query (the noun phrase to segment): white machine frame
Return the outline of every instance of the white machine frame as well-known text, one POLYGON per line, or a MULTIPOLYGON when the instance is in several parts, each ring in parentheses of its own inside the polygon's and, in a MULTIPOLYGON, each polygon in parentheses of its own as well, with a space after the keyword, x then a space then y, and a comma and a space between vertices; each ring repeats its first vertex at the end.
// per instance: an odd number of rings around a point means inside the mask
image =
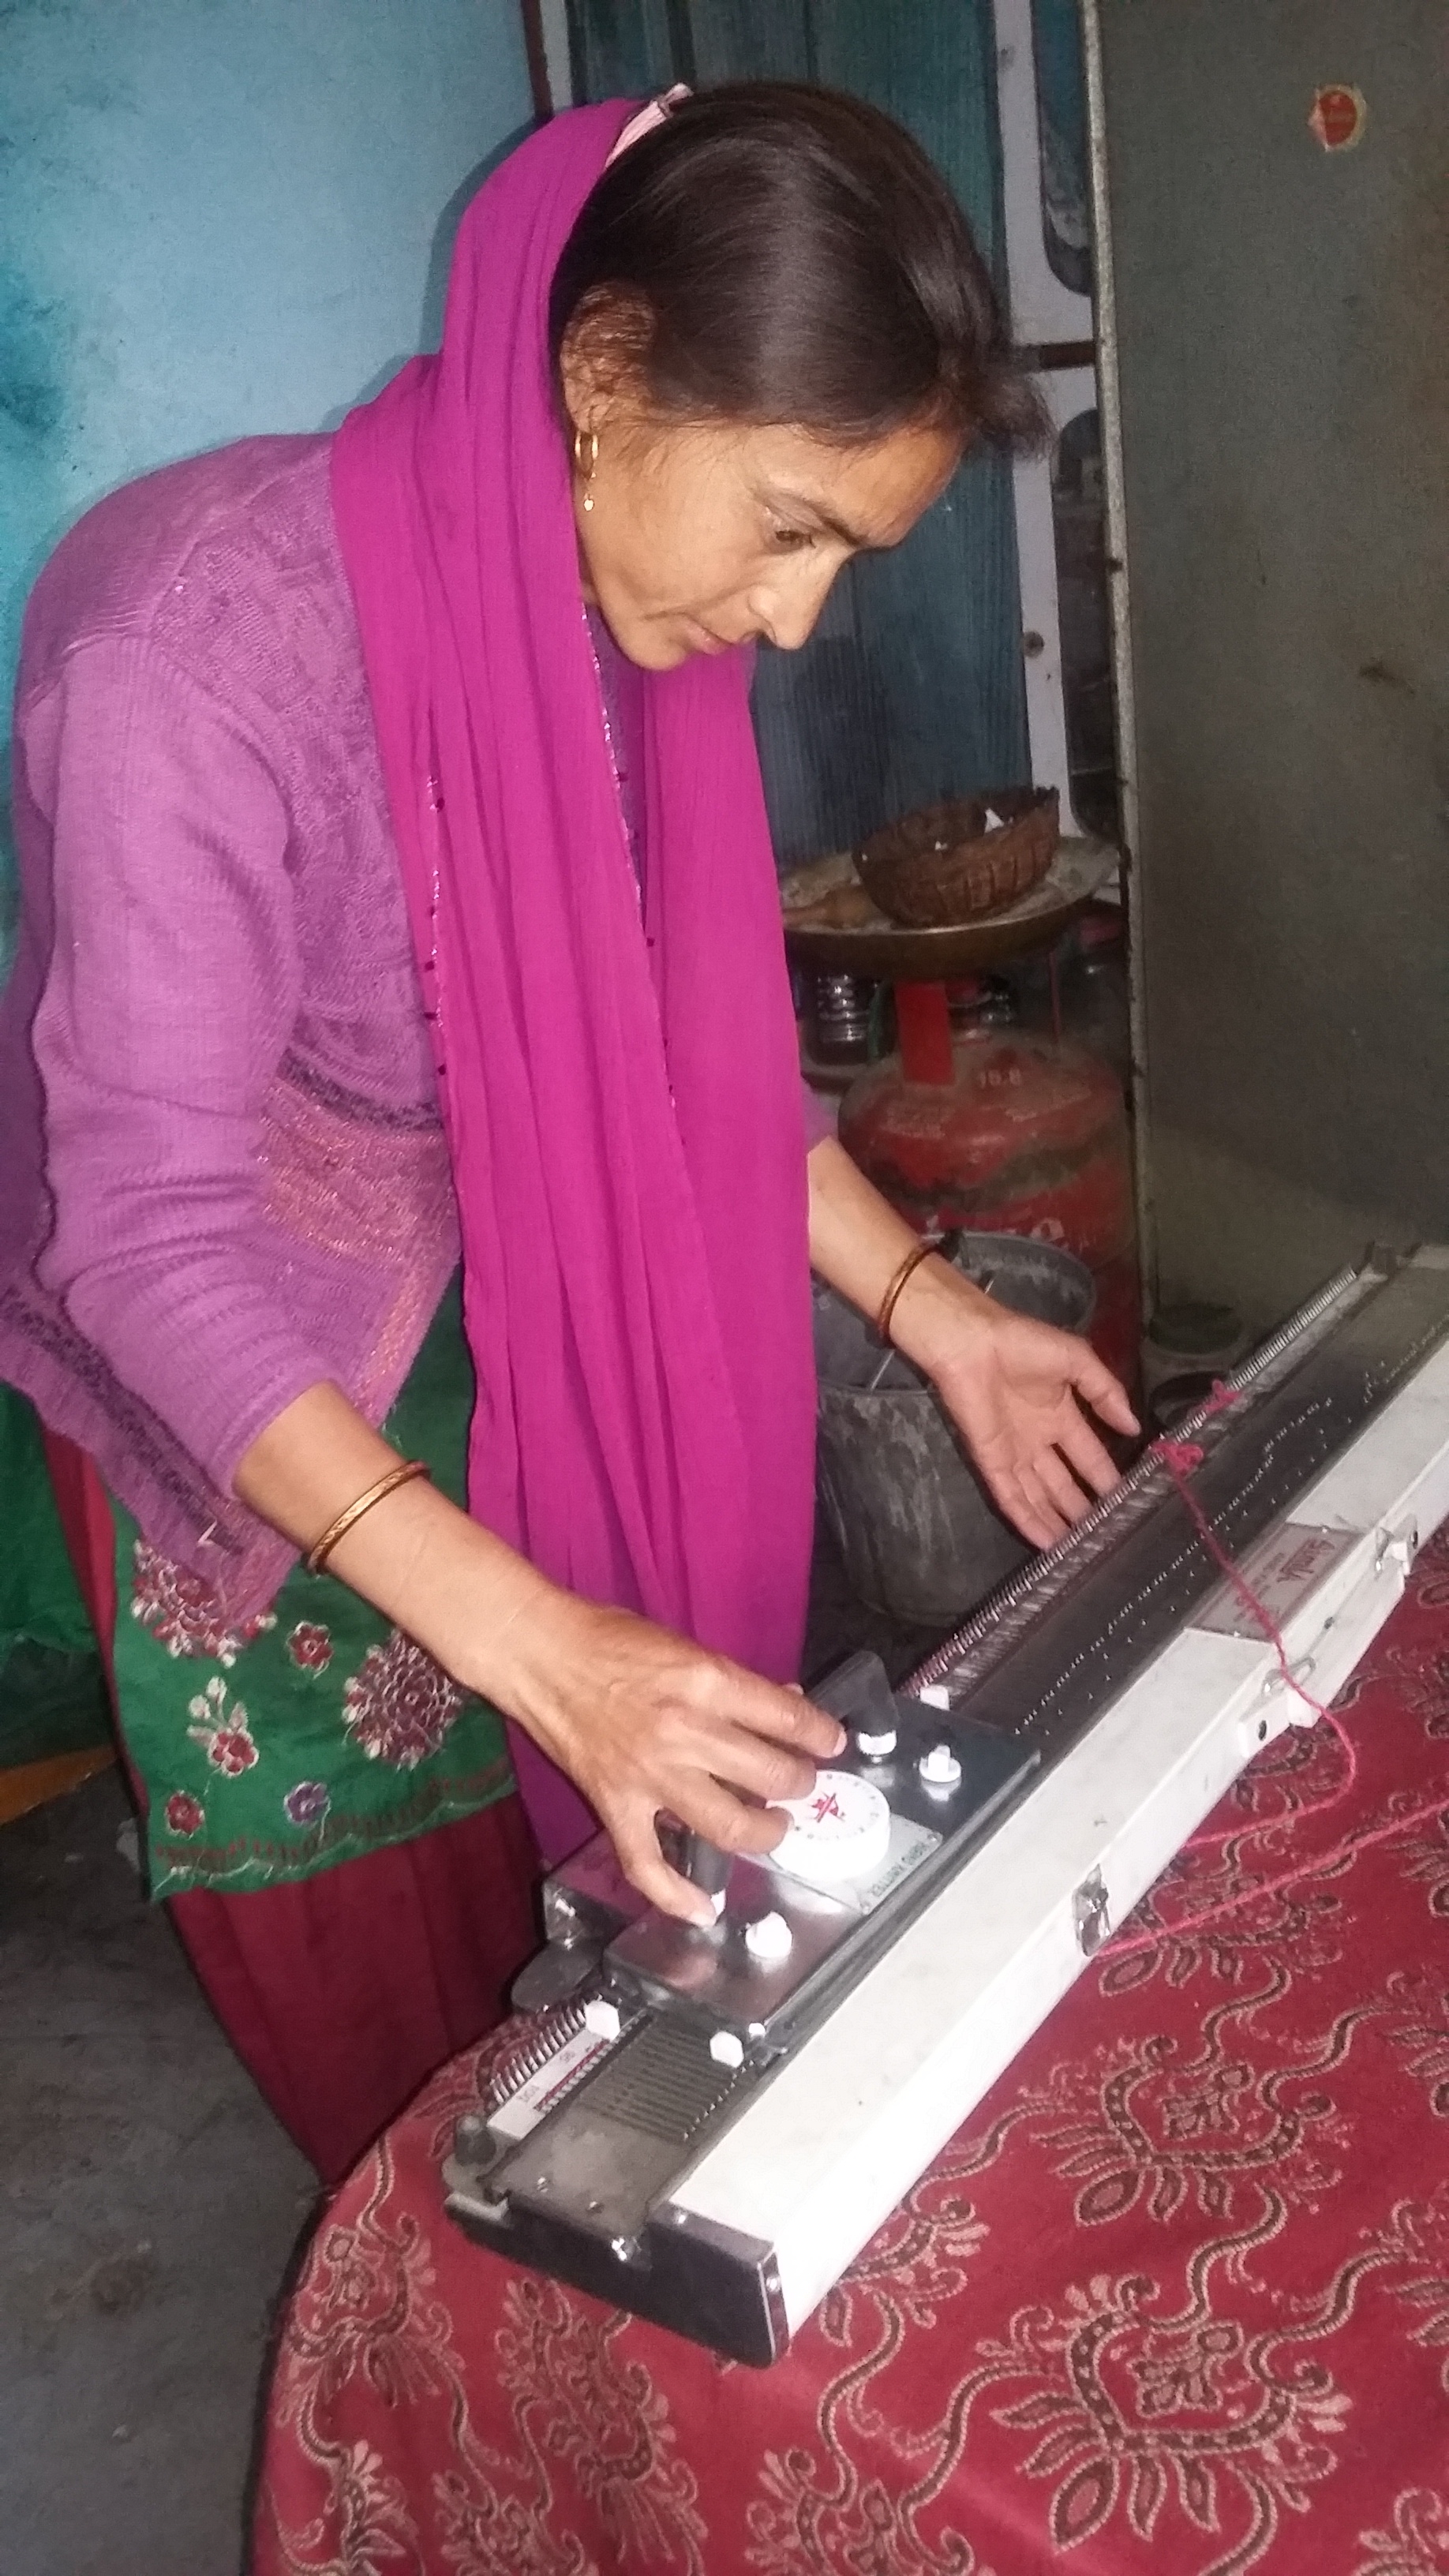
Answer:
MULTIPOLYGON (((1291 1723, 1313 1722, 1312 1710, 1284 1682, 1274 1649, 1257 1636, 1220 1633, 1196 1623, 1178 1634, 848 1995, 672 2192, 664 2209, 772 2246, 789 2330, 796 2331, 1082 1971, 1108 1929, 1117 1928, 1256 1752, 1291 1723)), ((1449 1345, 1436 1352, 1295 1503, 1289 1525, 1350 1540, 1281 1624, 1292 1671, 1323 1703, 1342 1686, 1401 1596, 1417 1545, 1449 1514, 1449 1345)), ((1449 1252, 1418 1257, 1448 1267, 1449 1252)))

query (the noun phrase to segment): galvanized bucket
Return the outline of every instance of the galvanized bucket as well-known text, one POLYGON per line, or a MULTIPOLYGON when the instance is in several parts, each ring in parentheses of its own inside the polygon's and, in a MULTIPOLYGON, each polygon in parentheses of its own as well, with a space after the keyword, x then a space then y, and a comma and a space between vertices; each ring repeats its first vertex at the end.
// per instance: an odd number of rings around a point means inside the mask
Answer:
MULTIPOLYGON (((956 1622, 1033 1552, 996 1510, 931 1386, 902 1356, 894 1354, 872 1389, 884 1353, 872 1325, 818 1280, 814 1289, 815 1341, 819 1387, 817 1482, 820 1500, 837 1539, 852 1587, 867 1604, 907 1623, 944 1626, 956 1622)), ((1071 1255, 1030 1238, 994 1233, 960 1236, 952 1258, 1005 1306, 1075 1332, 1087 1328, 1096 1302, 1091 1273, 1071 1255)))

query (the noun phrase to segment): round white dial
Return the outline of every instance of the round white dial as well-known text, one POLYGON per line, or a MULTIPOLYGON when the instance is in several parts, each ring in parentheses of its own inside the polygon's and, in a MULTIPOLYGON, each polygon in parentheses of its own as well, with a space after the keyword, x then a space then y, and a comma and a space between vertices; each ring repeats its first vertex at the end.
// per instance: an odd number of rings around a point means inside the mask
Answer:
POLYGON ((827 1769, 819 1771, 813 1791, 804 1799, 778 1802, 791 1821, 784 1839, 768 1857, 774 1866, 822 1888, 870 1876, 885 1863, 890 1844, 891 1810, 880 1789, 853 1773, 827 1769))

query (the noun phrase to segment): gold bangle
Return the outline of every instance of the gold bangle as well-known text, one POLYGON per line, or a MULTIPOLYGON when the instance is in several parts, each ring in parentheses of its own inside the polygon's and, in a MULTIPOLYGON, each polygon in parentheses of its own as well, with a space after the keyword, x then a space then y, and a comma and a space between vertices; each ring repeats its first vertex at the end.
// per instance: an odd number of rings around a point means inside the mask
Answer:
POLYGON ((413 1460, 400 1463, 373 1484, 331 1521, 303 1559, 307 1572, 320 1574, 336 1546, 347 1532, 376 1504, 403 1485, 430 1473, 427 1461, 413 1460))
POLYGON ((916 1270, 936 1247, 931 1241, 922 1241, 913 1246, 894 1274, 884 1294, 877 1317, 876 1328, 882 1341, 889 1341, 891 1320, 901 1294, 916 1270))

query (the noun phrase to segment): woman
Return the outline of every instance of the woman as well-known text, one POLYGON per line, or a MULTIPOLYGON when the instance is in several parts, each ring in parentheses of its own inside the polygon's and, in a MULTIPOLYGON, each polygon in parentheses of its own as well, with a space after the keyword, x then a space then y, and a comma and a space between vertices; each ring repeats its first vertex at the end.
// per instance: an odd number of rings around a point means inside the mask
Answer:
POLYGON ((1130 1429, 1125 1396, 1083 1343, 1005 1314, 919 1245, 838 1148, 803 1121, 773 869, 746 699, 751 644, 801 645, 850 554, 900 542, 976 436, 1011 437, 1031 421, 984 274, 952 198, 908 137, 859 101, 762 84, 630 114, 617 103, 559 117, 488 182, 461 227, 441 355, 415 362, 332 440, 255 440, 146 479, 92 511, 43 574, 28 613, 17 708, 24 932, 3 1022, 10 1173, 0 1263, 0 1361, 55 1434, 103 1634, 114 1628, 120 1728, 147 1807, 151 1872, 242 2055, 323 2174, 338 2173, 439 2059, 486 2028, 528 1935, 529 1860, 498 1713, 547 1859, 603 1820, 636 1887, 666 1910, 701 1917, 704 1900, 661 1857, 661 1809, 733 1851, 766 1850, 840 1731, 794 1691, 812 1526, 811 1265, 874 1317, 940 1387, 1003 1508, 1037 1544, 1055 1538, 1114 1473, 1076 1398, 1130 1429), (462 1246, 462 1328, 448 1287, 462 1246))

